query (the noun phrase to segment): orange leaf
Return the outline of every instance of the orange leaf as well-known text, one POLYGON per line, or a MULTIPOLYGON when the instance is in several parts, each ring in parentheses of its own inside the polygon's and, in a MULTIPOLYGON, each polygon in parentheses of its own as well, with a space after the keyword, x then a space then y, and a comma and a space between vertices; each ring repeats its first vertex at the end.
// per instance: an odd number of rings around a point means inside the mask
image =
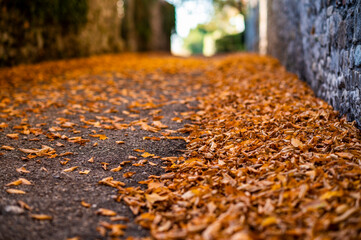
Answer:
POLYGON ((31 214, 31 216, 30 214, 31 218, 38 220, 52 220, 52 216, 47 215, 43 214, 31 214))
POLYGON ((117 172, 121 170, 123 168, 120 166, 117 167, 110 170, 112 172, 117 172))
POLYGON ((117 214, 117 213, 111 210, 103 208, 101 208, 97 210, 96 213, 96 214, 106 216, 116 216, 117 214))
POLYGON ((1 148, 1 149, 11 151, 15 149, 14 147, 3 145, 1 148))
POLYGON ((153 154, 151 154, 147 152, 145 152, 142 154, 140 155, 145 158, 152 157, 155 155, 153 154))
POLYGON ((129 178, 136 174, 135 172, 126 172, 128 173, 124 173, 123 176, 125 178, 129 178))
POLYGON ((6 136, 12 139, 13 139, 17 140, 19 137, 19 135, 17 134, 7 134, 6 136))
POLYGON ((293 138, 291 139, 291 143, 294 147, 298 148, 302 148, 304 146, 302 142, 299 140, 295 138, 293 138))
POLYGON ((95 135, 90 134, 89 136, 94 137, 96 137, 100 139, 101 140, 105 140, 109 138, 105 135, 99 134, 93 134, 95 135))
POLYGON ((71 167, 63 170, 63 172, 71 172, 78 168, 78 166, 73 166, 75 167, 71 167))
POLYGON ((27 173, 31 172, 27 170, 23 167, 19 168, 17 168, 16 171, 20 173, 27 173))
POLYGON ((92 205, 84 201, 81 201, 81 204, 83 207, 90 208, 91 206, 92 205))
POLYGON ((89 174, 90 170, 86 170, 82 171, 79 171, 79 174, 86 174, 84 175, 89 174))
POLYGON ((21 190, 15 189, 6 189, 6 193, 7 192, 10 194, 26 194, 26 192, 21 190))

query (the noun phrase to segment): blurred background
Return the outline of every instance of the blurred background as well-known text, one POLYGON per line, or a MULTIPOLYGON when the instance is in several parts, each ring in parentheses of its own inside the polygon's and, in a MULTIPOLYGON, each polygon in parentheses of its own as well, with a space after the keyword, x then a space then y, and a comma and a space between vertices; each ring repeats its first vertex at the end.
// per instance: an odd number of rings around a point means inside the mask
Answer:
POLYGON ((252 16, 259 13, 259 0, 31 0, 0 0, 0 66, 9 66, 21 63, 29 63, 47 60, 88 56, 97 54, 121 52, 142 52, 146 51, 167 52, 181 56, 199 55, 210 56, 230 52, 248 50, 258 50, 260 34, 258 30, 259 18, 252 16))

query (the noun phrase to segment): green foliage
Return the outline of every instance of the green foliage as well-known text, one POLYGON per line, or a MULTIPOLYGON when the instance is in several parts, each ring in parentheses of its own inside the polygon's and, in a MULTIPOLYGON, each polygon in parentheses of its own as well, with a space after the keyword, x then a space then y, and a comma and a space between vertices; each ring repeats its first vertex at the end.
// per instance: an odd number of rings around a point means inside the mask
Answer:
POLYGON ((7 0, 1 2, 1 6, 12 11, 17 10, 31 26, 46 26, 57 25, 61 26, 63 31, 78 31, 80 27, 84 25, 87 21, 88 5, 88 0, 7 0))
POLYGON ((184 46, 193 54, 202 54, 203 52, 203 48, 204 42, 203 44, 204 37, 207 32, 199 25, 198 24, 197 28, 191 30, 189 34, 185 40, 184 41, 184 46))
POLYGON ((216 40, 216 52, 221 53, 228 52, 232 52, 245 50, 244 43, 244 33, 240 33, 242 34, 227 35, 221 38, 216 40))

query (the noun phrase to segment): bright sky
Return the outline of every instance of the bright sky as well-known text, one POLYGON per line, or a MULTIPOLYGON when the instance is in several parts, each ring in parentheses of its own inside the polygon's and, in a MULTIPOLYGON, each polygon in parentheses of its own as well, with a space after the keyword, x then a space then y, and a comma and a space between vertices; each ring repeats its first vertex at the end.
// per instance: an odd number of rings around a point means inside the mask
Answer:
MULTIPOLYGON (((188 0, 177 6, 176 4, 177 32, 179 36, 184 37, 188 35, 190 29, 196 27, 200 23, 204 23, 210 20, 213 12, 213 8, 212 4, 210 0, 188 0)), ((168 2, 173 3, 177 3, 180 1, 174 0, 168 0, 168 2)))
POLYGON ((211 16, 213 12, 213 6, 211 0, 193 0, 183 1, 181 5, 179 0, 166 0, 176 6, 176 27, 177 35, 172 37, 172 52, 176 53, 180 51, 182 47, 182 38, 186 38, 189 33, 190 29, 195 28, 198 24, 207 22, 211 20, 211 16))

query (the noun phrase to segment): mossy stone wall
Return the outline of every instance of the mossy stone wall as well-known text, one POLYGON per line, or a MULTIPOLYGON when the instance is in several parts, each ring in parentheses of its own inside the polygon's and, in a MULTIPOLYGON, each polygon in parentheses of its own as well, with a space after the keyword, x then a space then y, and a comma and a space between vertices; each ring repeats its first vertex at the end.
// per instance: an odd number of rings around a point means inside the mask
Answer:
POLYGON ((119 51, 123 49, 120 34, 120 19, 118 15, 116 4, 118 0, 14 0, 8 1, 0 0, 0 66, 9 66, 24 63, 29 63, 52 59, 87 56, 101 53, 119 51))

